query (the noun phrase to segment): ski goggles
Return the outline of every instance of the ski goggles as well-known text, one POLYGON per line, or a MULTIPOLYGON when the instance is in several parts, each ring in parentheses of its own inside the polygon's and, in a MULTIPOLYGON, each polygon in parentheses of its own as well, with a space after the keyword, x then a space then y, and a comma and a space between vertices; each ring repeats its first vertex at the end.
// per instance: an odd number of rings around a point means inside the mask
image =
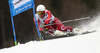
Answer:
POLYGON ((43 11, 40 12, 36 12, 38 13, 38 15, 46 13, 43 11))

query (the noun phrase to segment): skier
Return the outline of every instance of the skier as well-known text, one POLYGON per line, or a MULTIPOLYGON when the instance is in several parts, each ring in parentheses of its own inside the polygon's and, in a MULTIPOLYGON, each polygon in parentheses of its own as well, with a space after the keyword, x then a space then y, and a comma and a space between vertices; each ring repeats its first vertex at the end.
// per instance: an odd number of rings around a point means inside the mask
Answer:
POLYGON ((38 5, 36 9, 36 12, 38 13, 35 14, 36 20, 38 24, 38 27, 40 31, 49 32, 50 34, 59 35, 65 35, 68 34, 64 32, 74 32, 75 34, 75 31, 81 31, 79 29, 68 26, 64 26, 58 18, 54 17, 52 13, 48 10, 46 9, 44 5, 38 5), (54 25, 49 25, 49 24, 53 24, 54 25), (57 23, 59 24, 54 24, 57 23))

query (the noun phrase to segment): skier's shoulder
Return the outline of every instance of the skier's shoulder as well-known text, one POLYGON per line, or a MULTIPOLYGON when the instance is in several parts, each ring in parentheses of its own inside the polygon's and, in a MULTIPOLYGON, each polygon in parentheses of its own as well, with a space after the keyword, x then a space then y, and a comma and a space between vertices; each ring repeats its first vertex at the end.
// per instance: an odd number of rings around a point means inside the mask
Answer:
POLYGON ((45 13, 48 15, 52 15, 51 11, 47 10, 45 10, 45 13))
POLYGON ((51 12, 50 10, 45 10, 46 13, 51 12))
POLYGON ((39 16, 37 12, 35 15, 36 18, 39 18, 39 16))
POLYGON ((35 16, 38 16, 38 13, 36 13, 35 16))
POLYGON ((36 20, 37 22, 39 18, 39 17, 38 13, 35 14, 36 20))

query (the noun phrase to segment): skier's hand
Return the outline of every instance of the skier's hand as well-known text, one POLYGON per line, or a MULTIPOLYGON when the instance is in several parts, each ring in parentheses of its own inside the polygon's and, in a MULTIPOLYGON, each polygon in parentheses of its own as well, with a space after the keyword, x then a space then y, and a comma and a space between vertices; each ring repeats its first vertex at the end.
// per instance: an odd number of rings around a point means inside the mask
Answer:
POLYGON ((41 23, 40 26, 40 28, 43 28, 45 25, 45 23, 41 23))

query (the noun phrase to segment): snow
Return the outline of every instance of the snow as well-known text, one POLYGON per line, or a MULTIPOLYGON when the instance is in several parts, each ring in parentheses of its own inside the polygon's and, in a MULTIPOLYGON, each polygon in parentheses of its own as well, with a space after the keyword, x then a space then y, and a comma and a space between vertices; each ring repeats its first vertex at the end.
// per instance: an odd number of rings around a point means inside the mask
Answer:
MULTIPOLYGON (((0 50, 0 53, 100 53, 100 49, 99 51, 100 47, 100 24, 99 26, 100 20, 98 19, 97 19, 91 23, 86 27, 85 26, 85 30, 86 28, 88 29, 92 28, 90 26, 90 25, 93 26, 92 29, 94 26, 95 24, 97 27, 97 31, 93 33, 82 35, 80 35, 72 37, 68 37, 56 39, 41 41, 31 41, 25 44, 20 44, 16 46, 13 46, 9 48, 5 48, 0 50), (87 28, 87 27, 89 27, 91 28, 87 28)), ((99 15, 98 18, 100 17, 99 15)))

